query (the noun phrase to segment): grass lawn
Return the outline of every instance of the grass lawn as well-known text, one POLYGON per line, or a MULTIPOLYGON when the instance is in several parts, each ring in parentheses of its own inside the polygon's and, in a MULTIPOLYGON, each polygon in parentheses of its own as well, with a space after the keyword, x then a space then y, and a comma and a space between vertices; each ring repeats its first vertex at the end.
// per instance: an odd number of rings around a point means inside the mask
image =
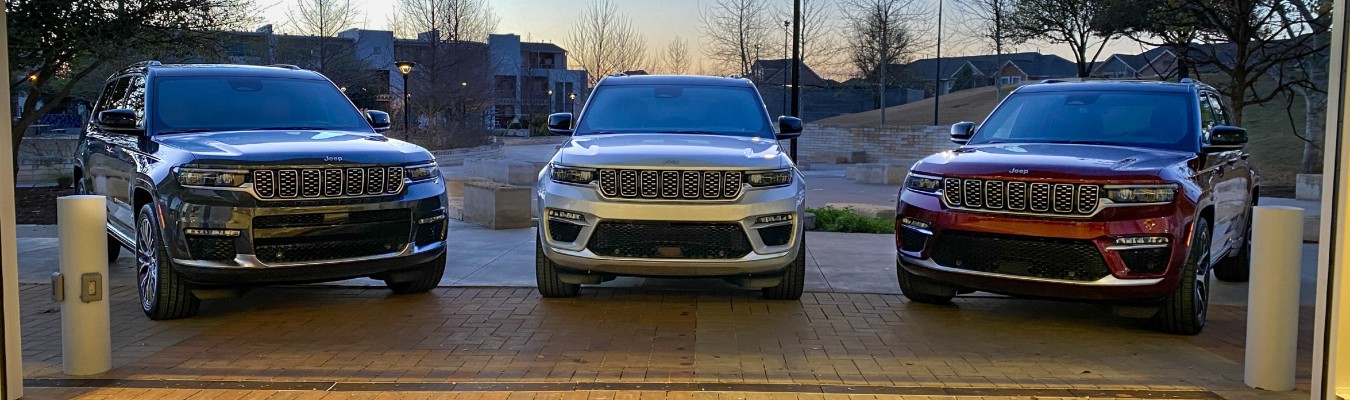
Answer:
MULTIPOLYGON (((1288 98, 1282 98, 1257 106, 1249 106, 1244 109, 1244 126, 1249 130, 1250 140, 1247 149, 1252 155, 1251 159, 1261 173, 1263 184, 1269 186, 1292 186, 1302 160, 1303 142, 1292 132, 1304 133, 1304 99, 1295 95, 1287 113, 1288 98), (1292 126, 1288 113, 1293 115, 1292 126)), ((962 121, 982 121, 997 104, 993 86, 955 92, 941 97, 939 124, 949 124, 962 121)), ((932 123, 933 98, 887 108, 887 125, 926 125, 932 123)), ((854 114, 848 114, 817 121, 821 124, 876 124, 879 120, 879 110, 873 110, 854 114)), ((1204 78, 1215 83, 1220 82, 1219 77, 1204 78)))

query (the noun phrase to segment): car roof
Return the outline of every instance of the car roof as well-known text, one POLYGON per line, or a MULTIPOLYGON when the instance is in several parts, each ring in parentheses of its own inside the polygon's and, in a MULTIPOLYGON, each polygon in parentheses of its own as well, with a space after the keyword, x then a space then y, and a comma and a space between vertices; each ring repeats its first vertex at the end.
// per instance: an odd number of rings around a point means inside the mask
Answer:
POLYGON ((1026 85, 1018 88, 1017 92, 1027 93, 1042 92, 1087 91, 1125 91, 1158 92, 1187 93, 1192 92, 1201 87, 1208 88, 1208 86, 1197 82, 1191 82, 1181 83, 1161 81, 1083 81, 1081 82, 1051 82, 1026 85))
POLYGON ((156 76, 219 76, 268 77, 310 79, 324 79, 321 75, 313 71, 301 69, 295 66, 285 65, 264 66, 229 64, 175 64, 137 63, 121 71, 118 75, 130 73, 139 73, 152 74, 156 76))
POLYGON ((620 75, 604 77, 596 86, 651 85, 709 86, 744 87, 753 89, 753 85, 749 80, 740 78, 693 75, 620 75))

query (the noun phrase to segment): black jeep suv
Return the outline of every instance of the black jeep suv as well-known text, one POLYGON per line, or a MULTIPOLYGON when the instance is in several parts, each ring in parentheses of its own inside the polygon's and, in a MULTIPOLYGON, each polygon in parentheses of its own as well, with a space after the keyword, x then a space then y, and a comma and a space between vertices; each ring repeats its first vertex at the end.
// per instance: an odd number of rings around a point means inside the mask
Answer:
POLYGON ((390 126, 388 113, 358 110, 334 84, 320 74, 291 66, 165 65, 151 61, 133 65, 110 77, 95 107, 93 118, 81 135, 75 158, 74 180, 80 193, 107 196, 109 259, 116 259, 121 247, 134 248, 141 308, 152 319, 182 318, 196 314, 200 297, 253 285, 328 281, 359 277, 382 278, 395 293, 426 292, 437 285, 445 268, 446 194, 435 159, 423 148, 379 134, 390 126))

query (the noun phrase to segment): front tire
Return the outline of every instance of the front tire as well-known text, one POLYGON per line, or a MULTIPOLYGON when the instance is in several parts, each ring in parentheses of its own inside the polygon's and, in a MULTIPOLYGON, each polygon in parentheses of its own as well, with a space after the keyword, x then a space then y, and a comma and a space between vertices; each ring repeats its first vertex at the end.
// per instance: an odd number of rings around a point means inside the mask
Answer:
POLYGON ((396 294, 408 294, 425 293, 437 287, 444 273, 447 260, 446 253, 442 254, 436 258, 410 269, 409 273, 399 277, 407 280, 397 281, 385 280, 386 286, 396 294))
POLYGON ((782 281, 778 286, 761 288, 762 294, 765 299, 774 300, 799 300, 804 291, 804 282, 806 259, 806 250, 804 237, 799 248, 798 254, 794 261, 785 268, 783 274, 782 281))
POLYGON ((200 300, 192 294, 190 286, 179 273, 175 271, 159 230, 158 218, 151 205, 147 204, 140 209, 137 220, 136 257, 138 291, 141 309, 151 320, 165 320, 183 318, 193 316, 198 312, 200 300))
POLYGON ((540 294, 546 298, 567 298, 579 296, 580 285, 563 282, 560 278, 557 265, 547 258, 543 251, 543 238, 536 238, 536 267, 537 289, 540 294))
POLYGON ((939 305, 950 303, 955 296, 956 289, 913 274, 897 263, 897 280, 902 293, 905 297, 915 302, 939 305))
POLYGON ((1252 210, 1249 208, 1246 221, 1247 229, 1241 245, 1237 253, 1220 261, 1214 268, 1214 274, 1217 279, 1227 282, 1247 282, 1250 278, 1251 246, 1253 214, 1252 210))
POLYGON ((1209 220, 1201 218, 1194 226, 1190 243, 1192 244, 1180 274, 1181 281, 1172 294, 1167 297, 1155 317, 1161 330, 1171 333, 1185 335, 1194 335, 1199 333, 1205 324, 1211 284, 1209 265, 1211 244, 1209 220))

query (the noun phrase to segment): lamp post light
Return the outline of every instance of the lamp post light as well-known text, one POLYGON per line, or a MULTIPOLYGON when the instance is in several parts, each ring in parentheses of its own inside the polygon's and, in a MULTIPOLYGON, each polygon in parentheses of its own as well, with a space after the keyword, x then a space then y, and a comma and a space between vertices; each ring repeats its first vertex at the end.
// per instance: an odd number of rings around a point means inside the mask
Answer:
POLYGON ((547 89, 546 93, 548 97, 549 111, 551 113, 555 111, 555 105, 553 96, 554 92, 552 89, 547 89))
POLYGON ((578 95, 574 92, 568 94, 569 104, 565 105, 566 110, 565 111, 570 113, 575 111, 573 109, 574 107, 577 96, 578 95))
POLYGON ((410 99, 410 90, 408 82, 409 76, 415 65, 415 63, 410 61, 401 61, 396 63, 397 67, 403 78, 403 98, 405 126, 405 140, 409 138, 410 134, 410 109, 409 105, 410 99))

